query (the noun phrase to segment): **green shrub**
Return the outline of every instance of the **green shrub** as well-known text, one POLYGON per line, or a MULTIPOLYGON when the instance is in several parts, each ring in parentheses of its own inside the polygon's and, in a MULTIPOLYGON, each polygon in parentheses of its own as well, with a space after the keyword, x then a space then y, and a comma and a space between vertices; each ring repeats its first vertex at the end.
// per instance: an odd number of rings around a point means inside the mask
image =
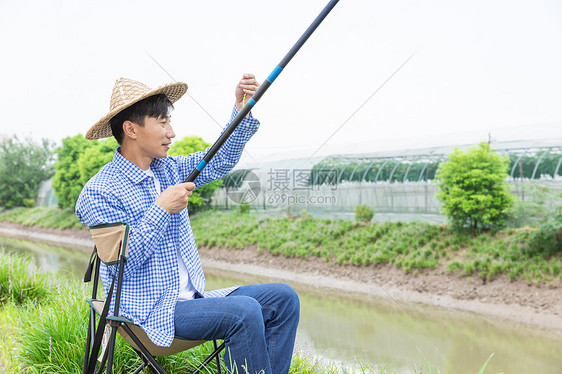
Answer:
POLYGON ((562 215, 562 190, 557 190, 543 186, 538 181, 522 187, 524 192, 524 200, 517 198, 509 212, 509 218, 508 223, 509 227, 539 226, 549 222, 555 217, 562 215))
POLYGON ((506 181, 507 177, 508 161, 506 157, 497 156, 488 143, 482 143, 476 148, 471 148, 466 152, 456 149, 449 155, 448 160, 440 165, 437 174, 439 190, 436 197, 443 202, 442 211, 456 227, 468 226, 475 230, 480 228, 503 227, 508 216, 508 211, 514 200, 514 196, 509 191, 506 181))
POLYGON ((237 211, 241 214, 249 214, 250 208, 252 206, 248 203, 240 203, 237 208, 237 211))
POLYGON ((356 206, 354 210, 355 216, 356 221, 363 222, 370 222, 374 216, 374 212, 368 205, 364 204, 361 204, 356 206))
POLYGON ((546 257, 552 256, 557 253, 562 253, 562 215, 560 215, 551 221, 542 225, 539 229, 523 235, 526 240, 525 252, 531 255, 540 254, 546 257))

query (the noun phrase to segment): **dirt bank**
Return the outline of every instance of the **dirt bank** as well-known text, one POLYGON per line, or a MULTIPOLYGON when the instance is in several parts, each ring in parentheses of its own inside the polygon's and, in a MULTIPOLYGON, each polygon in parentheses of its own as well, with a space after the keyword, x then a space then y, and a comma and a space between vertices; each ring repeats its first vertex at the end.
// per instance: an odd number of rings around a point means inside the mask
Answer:
MULTIPOLYGON (((329 288, 367 294, 392 299, 398 302, 416 302, 469 311, 529 324, 556 331, 562 336, 562 287, 529 285, 525 280, 510 281, 506 276, 500 276, 485 283, 477 278, 450 275, 442 268, 433 270, 407 274, 391 265, 362 267, 331 265, 320 259, 285 258, 252 248, 242 250, 202 247, 200 251, 203 266, 207 269, 246 274, 263 278, 294 282, 320 288, 329 288)), ((87 230, 61 230, 24 227, 19 225, 0 222, 0 235, 45 242, 79 250, 91 251, 93 245, 87 230)))

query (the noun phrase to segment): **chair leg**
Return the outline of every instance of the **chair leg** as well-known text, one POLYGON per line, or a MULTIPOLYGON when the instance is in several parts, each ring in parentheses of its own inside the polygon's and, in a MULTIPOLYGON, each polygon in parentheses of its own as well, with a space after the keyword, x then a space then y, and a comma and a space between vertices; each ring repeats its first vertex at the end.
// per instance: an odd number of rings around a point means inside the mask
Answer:
POLYGON ((106 373, 108 374, 112 374, 112 370, 114 354, 115 343, 117 330, 119 324, 113 325, 113 323, 112 322, 111 332, 107 347, 108 351, 107 364, 107 368, 106 373))
POLYGON ((209 362, 218 357, 220 361, 220 355, 219 357, 220 352, 224 349, 225 345, 224 341, 220 346, 213 351, 213 353, 206 358, 203 363, 200 364, 198 368, 194 371, 193 370, 192 374, 198 374, 209 362))
POLYGON ((99 365, 97 364, 96 363, 97 372, 96 370, 94 371, 98 374, 102 374, 106 366, 105 365, 107 361, 107 352, 106 352, 103 357, 101 363, 100 361, 99 365))
MULTIPOLYGON (((98 374, 102 374, 105 368, 107 374, 111 374, 112 370, 114 351, 115 341, 114 337, 112 340, 113 332, 113 327, 110 336, 108 340, 108 344, 103 352, 102 359, 98 365, 96 362, 96 368, 98 369, 94 371, 98 374), (111 358, 108 364, 106 369, 106 362, 108 362, 108 358, 111 358)), ((115 330, 116 332, 116 327, 115 330)))
POLYGON ((145 359, 148 360, 148 366, 154 371, 159 374, 167 374, 163 368, 158 364, 154 358, 148 351, 129 327, 124 322, 121 326, 134 342, 141 351, 145 359))
POLYGON ((85 349, 85 353, 83 367, 83 374, 86 372, 89 360, 89 357, 91 349, 91 345, 92 325, 92 319, 95 318, 92 308, 90 308, 90 315, 88 323, 88 329, 86 342, 85 349))
POLYGON ((140 357, 143 362, 143 364, 137 370, 147 367, 151 370, 151 372, 155 374, 159 374, 149 363, 145 356, 144 357, 143 353, 135 349, 134 348, 135 353, 140 357))
POLYGON ((144 363, 140 365, 132 374, 137 374, 141 372, 147 365, 147 363, 146 362, 142 362, 144 363))
MULTIPOLYGON (((220 354, 217 354, 216 358, 218 374, 222 374, 221 365, 220 354)), ((213 345, 216 352, 218 348, 218 346, 217 341, 215 340, 213 340, 213 345)))

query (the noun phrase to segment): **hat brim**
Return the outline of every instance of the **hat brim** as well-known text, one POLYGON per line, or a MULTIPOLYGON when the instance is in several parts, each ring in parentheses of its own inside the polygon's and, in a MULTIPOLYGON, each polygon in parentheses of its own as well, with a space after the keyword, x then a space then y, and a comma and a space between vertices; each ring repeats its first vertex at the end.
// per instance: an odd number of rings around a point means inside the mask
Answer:
POLYGON ((187 84, 183 82, 178 82, 165 85, 152 90, 132 100, 126 104, 116 108, 103 117, 88 130, 85 136, 87 140, 99 139, 113 136, 110 124, 110 120, 120 112, 140 101, 154 95, 165 94, 172 103, 174 103, 182 97, 186 92, 188 88, 187 84))

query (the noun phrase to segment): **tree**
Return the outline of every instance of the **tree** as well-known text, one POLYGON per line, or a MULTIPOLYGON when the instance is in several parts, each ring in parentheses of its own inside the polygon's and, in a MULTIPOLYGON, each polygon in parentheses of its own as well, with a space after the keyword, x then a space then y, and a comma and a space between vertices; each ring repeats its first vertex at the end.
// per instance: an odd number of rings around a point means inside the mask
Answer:
POLYGON ((73 208, 79 196, 82 189, 89 179, 95 175, 104 165, 112 160, 115 150, 118 146, 117 142, 114 138, 110 138, 99 141, 86 140, 81 133, 75 136, 64 138, 62 142, 64 144, 56 150, 58 157, 55 167, 56 172, 52 182, 58 201, 59 207, 64 208, 73 208))
POLYGON ((56 149, 57 157, 57 161, 55 164, 55 174, 53 178, 52 183, 58 202, 59 208, 73 208, 84 185, 81 181, 78 161, 81 155, 88 149, 96 146, 96 142, 92 141, 86 140, 83 135, 79 134, 72 137, 67 137, 62 140, 62 146, 56 149))
POLYGON ((455 148, 452 154, 450 154, 447 161, 441 164, 437 173, 437 183, 440 189, 436 196, 444 203, 442 210, 456 227, 470 226, 475 230, 479 228, 501 227, 505 225, 508 211, 514 200, 514 196, 509 192, 506 180, 508 176, 508 157, 502 157, 496 154, 487 143, 482 143, 477 147, 473 147, 464 152, 455 148))
MULTIPOLYGON (((53 181, 53 186, 60 208, 73 208, 84 185, 100 170, 102 166, 111 161, 115 150, 118 145, 114 138, 97 141, 86 140, 81 134, 63 139, 63 146, 57 149, 58 158, 55 168, 56 172, 53 181)), ((194 191, 189 201, 190 211, 195 212, 209 206, 214 191, 222 187, 222 180, 210 183, 194 191)), ((186 155, 203 150, 210 145, 198 137, 185 137, 184 139, 174 142, 168 155, 186 155)))
POLYGON ((39 185, 43 181, 49 179, 53 173, 52 159, 53 161, 53 142, 43 138, 39 145, 29 138, 21 139, 15 136, 0 143, 0 205, 7 208, 11 208, 17 206, 34 206, 37 197, 39 185))
POLYGON ((94 143, 96 145, 87 149, 80 155, 77 162, 78 164, 78 169, 80 177, 80 184, 83 186, 106 164, 112 161, 114 156, 115 150, 118 146, 116 139, 112 137, 94 143))
MULTIPOLYGON (((189 199, 189 203, 188 210, 192 213, 203 210, 209 207, 212 201, 212 197, 215 191, 219 189, 223 186, 223 180, 219 179, 203 186, 194 191, 192 196, 189 199)), ((205 142, 202 138, 194 136, 189 136, 173 142, 169 154, 171 156, 181 155, 186 156, 192 153, 203 151, 212 144, 210 144, 205 142)))

